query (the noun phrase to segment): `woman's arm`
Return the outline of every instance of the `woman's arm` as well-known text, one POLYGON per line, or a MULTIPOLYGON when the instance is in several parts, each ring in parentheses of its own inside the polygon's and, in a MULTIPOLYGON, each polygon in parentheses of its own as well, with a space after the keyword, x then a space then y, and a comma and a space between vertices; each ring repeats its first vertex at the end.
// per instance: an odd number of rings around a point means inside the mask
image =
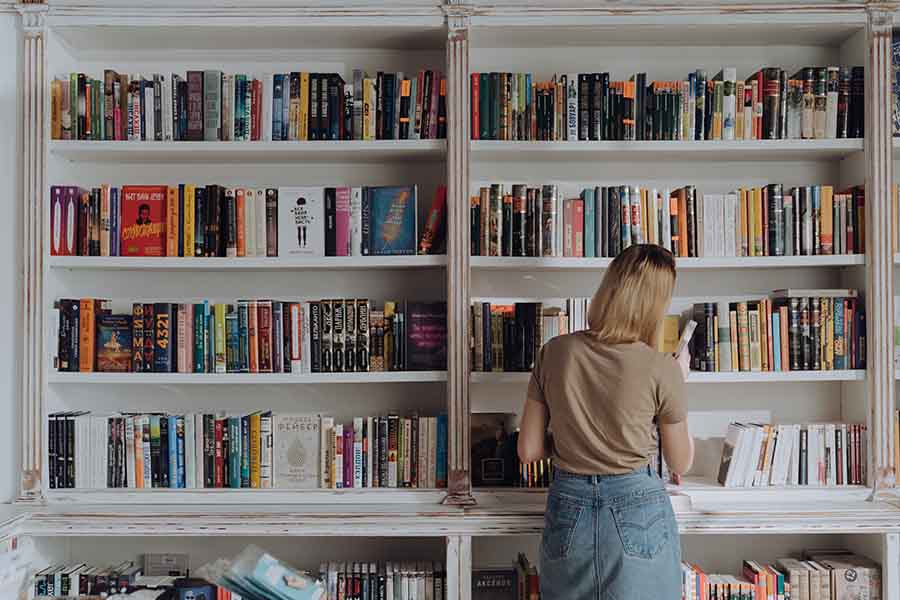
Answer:
POLYGON ((526 400, 518 437, 518 457, 524 463, 530 463, 548 457, 550 453, 550 448, 547 442, 547 430, 549 418, 547 405, 530 398, 526 400))
POLYGON ((679 476, 683 474, 690 469, 694 456, 694 446, 693 439, 689 433, 687 420, 674 423, 663 423, 659 425, 663 455, 669 470, 679 476))

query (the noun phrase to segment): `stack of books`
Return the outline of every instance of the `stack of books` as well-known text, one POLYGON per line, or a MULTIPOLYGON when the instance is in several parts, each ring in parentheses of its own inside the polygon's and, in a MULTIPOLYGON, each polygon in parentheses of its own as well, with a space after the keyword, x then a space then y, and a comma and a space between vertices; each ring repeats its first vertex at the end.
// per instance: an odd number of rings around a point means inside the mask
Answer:
POLYGON ((439 185, 423 230, 418 227, 418 195, 416 186, 292 187, 273 188, 184 184, 172 185, 128 185, 117 187, 105 184, 88 190, 73 186, 52 186, 50 210, 51 233, 50 256, 203 257, 267 257, 356 256, 435 254, 443 250, 446 224, 446 188, 439 185))
POLYGON ((331 299, 307 301, 239 300, 228 303, 204 301, 193 303, 156 302, 114 304, 105 300, 84 298, 57 300, 53 336, 57 341, 54 366, 60 372, 232 373, 297 373, 420 371, 446 370, 446 302, 385 301, 378 310, 366 299, 331 299))
POLYGON ((630 245, 645 243, 658 244, 680 257, 806 256, 863 253, 865 246, 865 193, 861 185, 839 193, 827 185, 788 187, 779 184, 737 189, 726 194, 702 193, 691 185, 675 189, 634 186, 601 186, 585 188, 576 196, 566 198, 555 183, 537 186, 492 184, 481 188, 470 200, 471 256, 566 257, 614 257, 630 245))
POLYGON ((804 67, 792 75, 777 67, 765 67, 738 80, 736 67, 726 67, 710 78, 705 70, 699 69, 676 81, 647 81, 646 73, 636 73, 627 81, 611 81, 609 72, 555 74, 547 81, 539 81, 530 73, 471 73, 471 139, 494 140, 720 140, 861 138, 864 131, 863 121, 865 85, 864 67, 804 67))
POLYGON ((88 412, 53 413, 48 416, 48 476, 50 489, 93 489, 114 488, 137 489, 181 489, 226 488, 234 489, 395 488, 437 489, 447 486, 447 415, 432 417, 387 415, 355 418, 345 424, 331 416, 274 413, 269 410, 240 415, 210 414, 121 413, 116 415, 95 415, 88 412))

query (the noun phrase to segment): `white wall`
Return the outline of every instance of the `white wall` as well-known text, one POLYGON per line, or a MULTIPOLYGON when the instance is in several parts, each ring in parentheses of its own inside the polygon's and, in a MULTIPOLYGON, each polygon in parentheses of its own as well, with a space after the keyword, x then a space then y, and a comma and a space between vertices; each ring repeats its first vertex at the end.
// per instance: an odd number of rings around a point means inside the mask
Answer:
POLYGON ((17 487, 17 470, 19 451, 19 417, 17 401, 21 343, 20 335, 22 282, 20 264, 22 254, 20 225, 21 205, 21 101, 17 89, 20 80, 22 40, 18 15, 4 10, 0 3, 0 201, 3 211, 0 221, 0 502, 9 502, 15 498, 17 487))

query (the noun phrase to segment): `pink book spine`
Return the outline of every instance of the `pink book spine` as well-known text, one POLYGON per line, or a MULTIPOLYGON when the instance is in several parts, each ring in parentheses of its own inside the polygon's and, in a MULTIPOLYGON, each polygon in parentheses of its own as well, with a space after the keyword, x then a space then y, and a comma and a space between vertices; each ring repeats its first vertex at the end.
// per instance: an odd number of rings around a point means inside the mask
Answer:
POLYGON ((344 187, 336 188, 336 203, 335 207, 336 217, 335 227, 336 231, 336 256, 349 256, 353 253, 351 252, 350 229, 350 188, 344 187))
POLYGON ((343 468, 344 488, 352 488, 354 483, 353 474, 353 450, 354 432, 352 426, 344 428, 343 462, 344 462, 343 468))
POLYGON ((440 81, 441 77, 439 71, 435 71, 432 73, 431 84, 431 94, 429 112, 429 126, 428 139, 437 139, 437 129, 438 125, 437 120, 438 107, 440 88, 440 81))

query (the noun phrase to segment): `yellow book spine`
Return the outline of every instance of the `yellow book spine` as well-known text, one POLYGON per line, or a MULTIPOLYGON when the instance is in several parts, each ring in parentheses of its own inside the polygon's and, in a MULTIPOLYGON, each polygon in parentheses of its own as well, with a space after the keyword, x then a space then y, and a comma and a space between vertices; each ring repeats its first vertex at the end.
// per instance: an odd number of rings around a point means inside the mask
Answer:
POLYGON ((173 257, 178 257, 179 219, 179 213, 178 188, 170 185, 167 189, 166 224, 166 256, 173 257))
POLYGON ((226 373, 226 333, 225 320, 226 304, 214 304, 215 328, 215 373, 226 373))
POLYGON ((826 255, 830 255, 834 253, 833 205, 833 186, 821 186, 821 193, 820 220, 820 242, 822 254, 826 255))
POLYGON ((259 413, 250 414, 250 488, 260 488, 260 474, 261 444, 261 417, 259 413))
POLYGON ((363 140, 374 140, 374 133, 370 125, 371 121, 370 116, 374 112, 373 93, 373 81, 370 77, 363 80, 363 140))
POLYGON ((183 225, 184 229, 183 244, 184 242, 183 253, 183 257, 190 257, 194 256, 195 235, 195 226, 194 222, 195 210, 195 185, 184 185, 184 212, 183 225))
POLYGON ((834 370, 834 328, 833 301, 829 298, 823 299, 823 304, 825 323, 825 335, 822 336, 825 344, 824 351, 825 368, 828 370, 834 370))
POLYGON ((298 140, 309 140, 309 116, 308 109, 309 105, 310 83, 310 74, 307 72, 301 72, 300 77, 300 101, 298 117, 298 140))
POLYGON ((62 138, 62 83, 59 79, 54 79, 51 84, 51 139, 58 140, 62 138))

